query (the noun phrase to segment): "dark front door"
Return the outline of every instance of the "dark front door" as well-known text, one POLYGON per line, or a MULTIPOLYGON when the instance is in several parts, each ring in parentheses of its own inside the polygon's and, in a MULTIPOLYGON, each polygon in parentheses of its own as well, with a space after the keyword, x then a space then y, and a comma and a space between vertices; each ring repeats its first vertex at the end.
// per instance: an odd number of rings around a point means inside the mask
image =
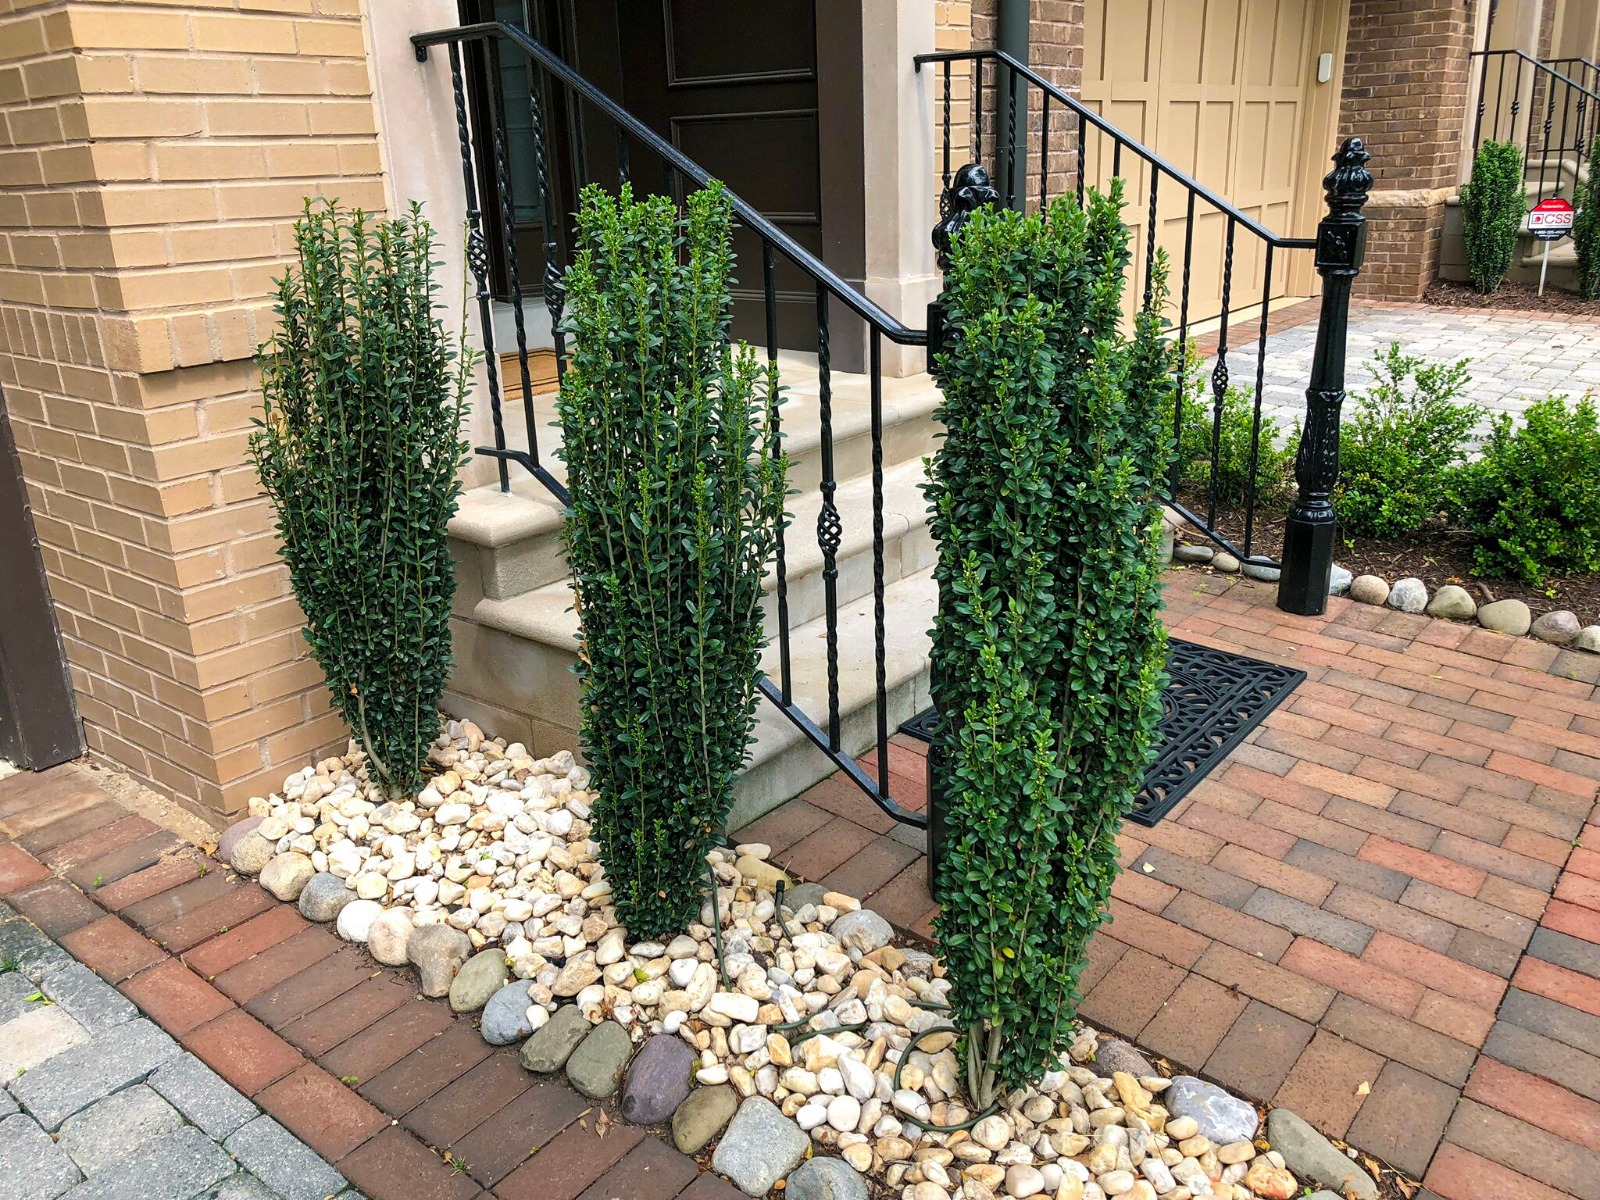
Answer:
MULTIPOLYGON (((824 255, 821 135, 819 118, 817 16, 812 0, 616 0, 623 104, 818 258, 824 255)), ((762 246, 755 234, 741 229, 735 236, 738 287, 736 334, 756 342, 765 340, 762 246)), ((815 349, 815 297, 805 277, 780 257, 774 262, 782 344, 815 349)), ((634 154, 629 163, 637 186, 663 192, 673 186, 652 156, 634 154)))

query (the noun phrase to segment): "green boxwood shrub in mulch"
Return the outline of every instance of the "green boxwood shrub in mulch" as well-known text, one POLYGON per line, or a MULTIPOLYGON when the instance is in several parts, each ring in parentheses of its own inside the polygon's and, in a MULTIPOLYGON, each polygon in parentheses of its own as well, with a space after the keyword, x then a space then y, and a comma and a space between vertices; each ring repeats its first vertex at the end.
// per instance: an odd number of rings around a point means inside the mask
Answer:
POLYGON ((939 359, 946 436, 932 461, 927 493, 939 550, 932 662, 938 722, 934 771, 949 828, 937 884, 943 907, 935 926, 952 986, 953 1017, 966 1036, 969 1094, 981 1106, 1054 1066, 1073 1025, 1077 981, 1090 935, 1101 922, 1117 866, 1116 834, 1138 788, 1159 715, 1165 653, 1160 607, 1157 487, 1168 466, 1177 348, 1161 337, 1166 261, 1130 337, 1118 330, 1128 246, 1119 180, 1108 195, 1090 194, 1082 210, 1068 197, 1033 215, 981 210, 957 235, 947 284, 947 347, 939 359))
POLYGON ((1512 143, 1489 140, 1482 143, 1475 156, 1470 180, 1461 189, 1460 200, 1469 277, 1477 292, 1486 295, 1495 292, 1511 268, 1521 224, 1528 208, 1524 185, 1524 166, 1521 151, 1512 143))

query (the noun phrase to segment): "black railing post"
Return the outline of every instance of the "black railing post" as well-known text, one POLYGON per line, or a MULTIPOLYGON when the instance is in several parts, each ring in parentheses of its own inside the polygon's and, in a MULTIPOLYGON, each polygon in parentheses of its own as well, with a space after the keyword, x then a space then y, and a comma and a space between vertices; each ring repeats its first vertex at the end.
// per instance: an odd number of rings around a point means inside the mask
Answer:
MULTIPOLYGON (((962 166, 948 182, 940 197, 940 219, 931 231, 937 264, 942 274, 950 270, 954 236, 979 207, 999 204, 1000 196, 987 171, 979 162, 962 166)), ((939 898, 937 877, 945 832, 942 810, 942 760, 936 739, 930 747, 926 768, 927 790, 927 845, 928 885, 930 895, 939 898)), ((937 379, 936 356, 942 350, 946 310, 943 291, 928 307, 927 371, 937 379)), ((930 696, 937 704, 936 685, 930 687, 930 696)))
POLYGON ((1328 213, 1319 224, 1314 262, 1323 281, 1322 303, 1307 401, 1307 415, 1296 459, 1297 499, 1287 521, 1277 605, 1281 610, 1302 615, 1321 615, 1326 608, 1337 526, 1331 498, 1339 471, 1341 409, 1345 396, 1345 364, 1350 295, 1362 263, 1366 239, 1366 218, 1361 214, 1373 180, 1365 165, 1371 159, 1359 137, 1346 138, 1333 158, 1336 167, 1324 179, 1328 213))

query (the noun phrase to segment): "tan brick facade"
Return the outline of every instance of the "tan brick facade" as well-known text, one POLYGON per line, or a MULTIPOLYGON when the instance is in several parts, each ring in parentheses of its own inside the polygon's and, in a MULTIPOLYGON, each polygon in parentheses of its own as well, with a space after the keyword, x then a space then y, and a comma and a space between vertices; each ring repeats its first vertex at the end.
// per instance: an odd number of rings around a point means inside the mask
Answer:
POLYGON ((251 356, 272 329, 270 283, 292 248, 289 229, 305 195, 331 195, 350 205, 383 208, 380 164, 359 0, 213 0, 208 1, 0 0, 0 372, 89 745, 200 811, 223 815, 343 735, 298 632, 302 619, 275 551, 272 517, 245 452, 250 419, 259 404, 251 356))
POLYGON ((1462 137, 1466 126, 1470 89, 1469 53, 1472 48, 1476 0, 1417 0, 1402 5, 1380 0, 1351 0, 1339 125, 1341 135, 1360 134, 1373 158, 1374 189, 1366 210, 1370 227, 1366 265, 1357 285, 1358 296, 1401 300, 1419 298, 1436 276, 1446 201, 1458 188, 1462 137))

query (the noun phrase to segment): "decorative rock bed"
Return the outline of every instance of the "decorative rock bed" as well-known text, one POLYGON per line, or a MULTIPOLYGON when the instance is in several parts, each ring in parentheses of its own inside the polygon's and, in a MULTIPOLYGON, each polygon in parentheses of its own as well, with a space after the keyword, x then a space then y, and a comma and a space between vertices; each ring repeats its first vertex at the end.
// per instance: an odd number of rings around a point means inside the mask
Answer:
POLYGON ((963 1101, 955 1032, 945 1014, 949 985, 935 956, 913 946, 894 946, 890 924, 849 897, 787 880, 761 844, 715 850, 708 858, 718 889, 686 932, 663 943, 630 942, 609 904, 610 888, 589 837, 589 775, 567 752, 536 760, 520 745, 487 739, 473 724, 452 722, 429 755, 438 773, 416 799, 391 803, 366 779, 358 750, 297 772, 222 837, 218 853, 280 898, 392 965, 414 964, 423 994, 448 997, 454 1011, 481 1012, 481 1032, 494 1045, 521 1043, 520 1061, 531 1072, 564 1074, 576 1090, 597 1102, 618 1096, 624 1120, 666 1126, 680 1151, 697 1155, 716 1139, 710 1165, 750 1196, 765 1196, 781 1179, 793 1200, 865 1200, 869 1193, 911 1200, 985 1200, 1039 1196, 1059 1200, 1188 1200, 1201 1196, 1284 1200, 1301 1192, 1301 1179, 1367 1200, 1378 1195, 1374 1181, 1351 1158, 1286 1110, 1275 1110, 1262 1141, 1256 1108, 1195 1077, 1166 1078, 1132 1048, 1081 1027, 1058 1069, 982 1114, 963 1101))
MULTIPOLYGON (((1355 576, 1335 564, 1330 582, 1330 595, 1347 595, 1358 603, 1388 607, 1398 611, 1458 621, 1475 621, 1484 628, 1517 636, 1527 635, 1562 647, 1600 653, 1600 625, 1583 626, 1575 614, 1565 610, 1550 611, 1535 618, 1525 601, 1510 598, 1479 605, 1465 589, 1455 584, 1442 586, 1431 597, 1423 581, 1411 576, 1391 584, 1376 575, 1355 576)), ((1278 569, 1253 560, 1242 562, 1233 555, 1200 544, 1179 544, 1174 549, 1173 560, 1182 564, 1207 566, 1221 574, 1240 574, 1269 583, 1278 580, 1278 569)))

